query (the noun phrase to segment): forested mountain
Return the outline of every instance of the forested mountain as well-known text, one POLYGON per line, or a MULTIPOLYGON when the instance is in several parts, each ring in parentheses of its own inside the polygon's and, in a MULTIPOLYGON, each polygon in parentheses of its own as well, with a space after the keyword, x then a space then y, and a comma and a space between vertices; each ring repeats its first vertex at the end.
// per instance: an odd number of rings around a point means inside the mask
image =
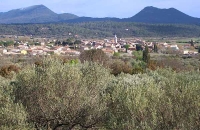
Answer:
POLYGON ((50 10, 50 9, 43 5, 34 5, 36 6, 32 6, 25 8, 17 9, 2 13, 0 13, 0 23, 4 23, 8 24, 13 23, 73 23, 90 22, 105 21, 126 22, 132 22, 153 23, 168 23, 189 24, 199 24, 200 22, 200 18, 195 18, 183 13, 180 11, 174 8, 165 9, 161 9, 150 6, 145 8, 135 15, 133 17, 121 19, 117 18, 99 18, 83 17, 79 17, 73 14, 66 13, 62 14, 58 14, 50 10))
POLYGON ((61 21, 59 22, 66 23, 80 23, 84 22, 82 23, 87 22, 95 22, 106 21, 121 22, 122 20, 118 18, 112 18, 108 17, 104 18, 99 18, 85 17, 78 17, 80 18, 76 18, 68 20, 61 21))
POLYGON ((150 24, 144 23, 122 22, 115 22, 109 21, 105 22, 101 21, 102 22, 91 22, 79 23, 75 23, 43 24, 15 24, 11 25, 5 24, 0 25, 0 35, 5 35, 3 34, 12 35, 29 35, 47 37, 62 37, 64 38, 69 37, 69 33, 72 33, 71 37, 72 36, 78 35, 79 37, 88 38, 100 38, 113 37, 116 33, 119 38, 122 37, 131 37, 135 36, 140 37, 199 37, 200 35, 200 25, 180 24, 150 24))
POLYGON ((16 9, 7 12, 1 13, 0 14, 0 23, 43 23, 56 22, 73 18, 77 18, 78 16, 71 14, 57 14, 50 10, 50 9, 43 5, 34 5, 36 6, 31 6, 26 8, 16 9))

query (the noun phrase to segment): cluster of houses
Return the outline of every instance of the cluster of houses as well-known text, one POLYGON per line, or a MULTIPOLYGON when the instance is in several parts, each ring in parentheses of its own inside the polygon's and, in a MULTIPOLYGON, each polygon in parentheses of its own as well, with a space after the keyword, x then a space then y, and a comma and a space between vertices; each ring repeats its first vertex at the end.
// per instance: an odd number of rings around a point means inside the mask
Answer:
POLYGON ((5 48, 1 48, 1 54, 8 55, 16 55, 20 54, 25 55, 49 55, 53 54, 62 55, 80 55, 81 52, 85 50, 96 49, 101 49, 106 53, 109 55, 113 55, 115 51, 116 52, 125 52, 128 54, 132 55, 132 51, 136 50, 136 47, 138 43, 143 49, 146 45, 147 47, 148 45, 149 51, 153 51, 155 43, 159 48, 161 52, 168 49, 184 54, 196 54, 197 52, 193 51, 189 51, 188 52, 187 47, 191 45, 186 44, 183 48, 184 49, 180 49, 178 45, 175 44, 161 43, 147 42, 143 40, 137 38, 133 39, 118 39, 116 35, 114 38, 107 39, 101 40, 83 40, 81 41, 82 43, 78 45, 74 46, 70 46, 68 45, 64 46, 60 45, 60 46, 51 45, 51 46, 44 43, 40 43, 40 45, 30 45, 26 42, 27 43, 20 42, 19 41, 18 46, 5 48), (125 44, 126 45, 130 46, 127 48, 125 48, 125 44))

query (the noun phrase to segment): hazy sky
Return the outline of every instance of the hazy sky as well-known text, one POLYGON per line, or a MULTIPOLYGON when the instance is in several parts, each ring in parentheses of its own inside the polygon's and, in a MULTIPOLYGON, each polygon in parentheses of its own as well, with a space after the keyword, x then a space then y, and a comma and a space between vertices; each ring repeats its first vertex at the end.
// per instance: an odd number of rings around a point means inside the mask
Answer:
POLYGON ((0 12, 5 12, 14 9, 26 7, 34 5, 42 4, 46 6, 53 11, 57 13, 72 13, 79 16, 101 17, 113 17, 124 18, 131 17, 147 6, 152 6, 160 8, 168 8, 173 7, 191 16, 200 18, 200 1, 198 0, 0 0, 0 12))

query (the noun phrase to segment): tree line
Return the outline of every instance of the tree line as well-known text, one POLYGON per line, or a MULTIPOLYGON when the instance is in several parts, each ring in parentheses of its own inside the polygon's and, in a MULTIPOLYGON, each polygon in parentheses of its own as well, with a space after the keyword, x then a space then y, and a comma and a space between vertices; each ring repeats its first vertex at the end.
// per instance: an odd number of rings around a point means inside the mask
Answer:
POLYGON ((153 37, 167 37, 165 36, 174 37, 199 37, 200 35, 199 30, 200 32, 200 27, 199 25, 177 24, 150 24, 142 23, 120 22, 114 22, 109 21, 105 22, 96 22, 76 23, 72 24, 72 23, 49 24, 19 24, 11 25, 1 24, 0 27, 0 35, 32 35, 36 36, 49 37, 53 36, 56 37, 69 36, 69 33, 73 35, 77 35, 81 37, 88 38, 97 38, 114 37, 112 36, 117 33, 118 37, 130 37, 134 36, 153 37))

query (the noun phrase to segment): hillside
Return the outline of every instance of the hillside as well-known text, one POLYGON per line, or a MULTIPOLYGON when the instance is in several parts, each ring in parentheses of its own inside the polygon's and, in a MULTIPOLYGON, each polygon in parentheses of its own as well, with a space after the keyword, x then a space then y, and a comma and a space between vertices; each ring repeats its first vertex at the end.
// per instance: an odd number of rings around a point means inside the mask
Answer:
POLYGON ((7 12, 1 13, 0 14, 0 23, 34 23, 42 23, 57 22, 63 20, 65 20, 73 18, 77 18, 78 16, 71 14, 57 14, 50 10, 50 9, 43 5, 35 5, 26 8, 16 9, 7 12))
POLYGON ((195 24, 200 23, 200 19, 199 18, 195 18, 188 15, 174 8, 165 9, 161 9, 150 6, 148 7, 147 7, 142 10, 134 16, 130 18, 124 19, 123 19, 124 21, 133 22, 153 23, 178 23, 191 24, 195 24))
POLYGON ((100 38, 113 37, 116 33, 119 38, 122 37, 176 37, 199 37, 200 35, 200 25, 176 24, 150 24, 144 23, 122 22, 116 22, 108 21, 106 22, 102 21, 101 22, 97 22, 75 23, 71 24, 73 23, 47 24, 21 24, 9 25, 3 24, 5 25, 0 25, 0 35, 29 35, 47 37, 61 37, 65 38, 69 37, 69 32, 73 35, 78 35, 79 37, 88 38, 100 38))

